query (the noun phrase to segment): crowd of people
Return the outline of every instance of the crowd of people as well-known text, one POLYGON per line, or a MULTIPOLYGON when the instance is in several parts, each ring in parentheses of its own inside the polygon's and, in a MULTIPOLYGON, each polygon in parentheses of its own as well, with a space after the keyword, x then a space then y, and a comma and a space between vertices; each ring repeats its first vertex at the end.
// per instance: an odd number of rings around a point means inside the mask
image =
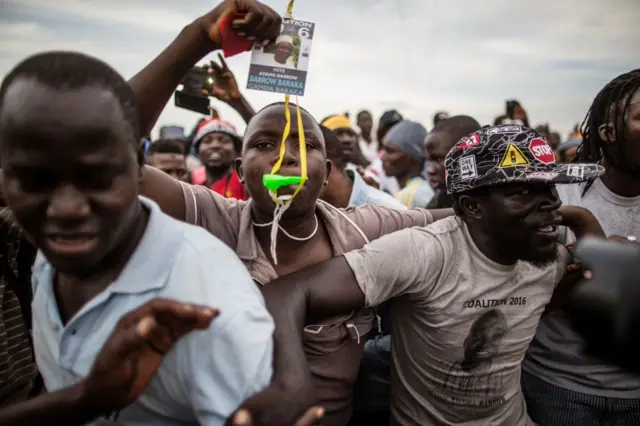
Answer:
POLYGON ((429 128, 390 109, 377 119, 364 109, 351 121, 349 114, 337 113, 320 120, 292 103, 272 103, 256 111, 242 94, 224 59, 211 63, 213 86, 206 94, 232 106, 247 121, 244 135, 213 110, 188 132, 178 126, 163 126, 156 141, 147 136, 184 75, 203 57, 221 48, 221 22, 230 17, 233 32, 265 45, 277 39, 281 22, 278 13, 256 0, 226 0, 188 25, 162 53, 128 82, 105 62, 78 52, 43 52, 23 60, 5 77, 0 88, 0 152, 3 182, 0 255, 0 424, 13 426, 53 424, 343 426, 374 425, 640 426, 640 377, 589 352, 562 305, 589 274, 572 255, 573 244, 588 235, 634 245, 640 226, 640 69, 613 78, 596 96, 584 121, 564 141, 546 125, 532 127, 523 105, 512 99, 493 123, 481 123, 470 116, 437 112, 429 128), (274 218, 275 200, 262 181, 280 159, 280 175, 299 176, 305 160, 307 181, 278 189, 278 195, 294 196, 286 211, 274 218), (300 156, 300 134, 304 134, 305 155, 300 156))

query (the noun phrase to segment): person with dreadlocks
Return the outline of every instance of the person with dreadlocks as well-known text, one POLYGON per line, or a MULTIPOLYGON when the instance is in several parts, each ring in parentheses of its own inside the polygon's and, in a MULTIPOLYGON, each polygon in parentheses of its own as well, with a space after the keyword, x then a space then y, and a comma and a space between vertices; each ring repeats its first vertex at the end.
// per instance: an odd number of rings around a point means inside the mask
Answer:
MULTIPOLYGON (((542 321, 523 363, 522 383, 531 417, 541 426, 640 425, 640 375, 629 372, 595 357, 585 354, 586 343, 570 325, 566 311, 561 310, 552 313, 542 321)), ((640 235, 640 144, 640 68, 619 76, 606 85, 596 97, 582 125, 583 141, 577 152, 576 162, 601 164, 607 169, 601 177, 577 186, 559 186, 558 192, 563 203, 587 208, 595 215, 610 239, 623 237, 632 241, 640 235)), ((583 176, 584 167, 571 164, 570 171, 573 176, 583 176)), ((561 237, 564 243, 571 242, 575 236, 565 229, 561 237)))

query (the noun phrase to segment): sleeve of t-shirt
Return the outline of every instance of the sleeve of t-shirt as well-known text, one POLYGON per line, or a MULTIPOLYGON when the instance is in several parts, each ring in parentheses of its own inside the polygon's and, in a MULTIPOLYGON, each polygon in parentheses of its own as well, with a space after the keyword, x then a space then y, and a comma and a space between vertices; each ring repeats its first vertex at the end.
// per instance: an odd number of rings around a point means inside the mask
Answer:
POLYGON ((367 245, 361 249, 349 252, 344 255, 356 278, 358 284, 365 296, 365 302, 367 306, 376 306, 392 298, 402 295, 415 295, 428 296, 440 277, 444 263, 444 252, 441 244, 436 237, 422 229, 415 228, 402 230, 383 237, 367 245))
POLYGON ((229 245, 234 245, 238 231, 237 227, 239 215, 243 205, 239 200, 232 198, 226 198, 203 186, 192 185, 180 182, 184 197, 186 217, 185 221, 190 224, 202 227, 229 245))
POLYGON ((200 424, 207 426, 223 426, 230 415, 247 399, 270 383, 273 371, 273 336, 274 324, 260 292, 246 269, 232 251, 226 248, 208 254, 208 261, 194 263, 190 272, 182 271, 184 281, 201 283, 195 292, 181 295, 181 299, 198 299, 196 303, 218 308, 220 313, 207 330, 193 332, 185 338, 185 345, 178 344, 180 351, 176 357, 180 366, 183 394, 200 424))
POLYGON ((434 221, 432 214, 426 209, 417 208, 406 210, 396 210, 381 206, 371 205, 363 205, 347 211, 349 216, 363 231, 370 241, 400 230, 417 226, 422 227, 429 225, 434 221))

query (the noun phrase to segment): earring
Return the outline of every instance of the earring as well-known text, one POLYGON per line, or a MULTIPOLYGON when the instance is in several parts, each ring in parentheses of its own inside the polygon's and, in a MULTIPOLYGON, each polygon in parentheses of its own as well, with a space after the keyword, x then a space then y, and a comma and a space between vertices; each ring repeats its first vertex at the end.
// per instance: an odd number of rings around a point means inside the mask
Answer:
POLYGON ((324 186, 328 185, 328 180, 325 180, 324 182, 324 186))

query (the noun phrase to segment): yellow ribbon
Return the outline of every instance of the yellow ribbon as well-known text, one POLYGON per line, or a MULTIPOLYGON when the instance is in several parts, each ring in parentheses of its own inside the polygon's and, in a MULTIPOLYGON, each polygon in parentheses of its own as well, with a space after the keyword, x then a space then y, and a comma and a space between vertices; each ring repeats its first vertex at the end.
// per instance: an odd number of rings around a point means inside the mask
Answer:
POLYGON ((295 0, 290 0, 287 7, 287 15, 291 17, 292 17, 292 11, 295 0))
MULTIPOLYGON (((292 200, 302 188, 307 179, 307 167, 306 144, 303 124, 297 95, 296 97, 296 108, 298 129, 301 169, 301 181, 296 190, 292 196, 292 200)), ((285 95, 285 114, 286 122, 280 147, 279 159, 271 170, 271 174, 276 174, 280 168, 282 164, 286 150, 286 141, 289 135, 291 127, 291 116, 289 108, 290 95, 285 95)), ((292 18, 292 11, 295 0, 290 0, 287 9, 287 17, 292 18)), ((282 202, 275 197, 273 201, 279 204, 282 202)))

